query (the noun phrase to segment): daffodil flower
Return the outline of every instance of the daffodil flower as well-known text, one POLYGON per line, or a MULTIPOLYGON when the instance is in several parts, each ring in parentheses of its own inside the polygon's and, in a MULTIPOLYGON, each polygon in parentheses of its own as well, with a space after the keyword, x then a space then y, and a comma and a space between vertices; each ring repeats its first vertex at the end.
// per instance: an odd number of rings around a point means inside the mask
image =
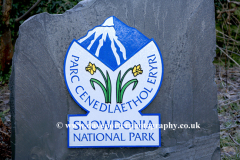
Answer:
POLYGON ((86 71, 88 71, 91 75, 95 74, 93 73, 96 72, 96 67, 94 63, 93 65, 90 61, 87 67, 86 66, 86 71))
POLYGON ((132 72, 135 78, 137 75, 138 75, 143 73, 143 69, 142 71, 141 68, 140 63, 138 66, 134 66, 133 70, 132 71, 132 72))

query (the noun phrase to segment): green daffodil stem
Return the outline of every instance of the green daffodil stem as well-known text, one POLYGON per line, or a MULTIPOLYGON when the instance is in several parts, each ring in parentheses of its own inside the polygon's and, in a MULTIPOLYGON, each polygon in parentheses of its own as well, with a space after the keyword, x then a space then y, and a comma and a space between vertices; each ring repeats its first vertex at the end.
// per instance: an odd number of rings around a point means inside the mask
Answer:
POLYGON ((98 67, 95 68, 101 73, 101 74, 105 82, 105 83, 107 87, 107 80, 101 69, 98 67))
POLYGON ((129 71, 130 71, 134 68, 129 68, 124 74, 122 78, 121 77, 121 70, 119 73, 117 81, 117 94, 116 92, 117 96, 116 94, 117 98, 117 103, 122 103, 121 93, 121 89, 123 80, 129 71))
POLYGON ((108 72, 107 73, 107 79, 106 77, 103 73, 101 69, 98 67, 95 68, 101 73, 101 74, 105 82, 106 89, 105 102, 107 103, 111 103, 111 82, 108 72))
POLYGON ((111 84, 111 80, 109 75, 107 71, 107 82, 106 86, 107 92, 107 102, 105 103, 111 103, 111 86, 112 88, 111 84))
POLYGON ((130 80, 126 83, 124 85, 121 90, 120 95, 120 103, 122 103, 123 95, 127 87, 133 83, 134 84, 132 90, 134 90, 138 83, 138 80, 137 79, 133 79, 131 80, 130 80))
POLYGON ((122 82, 126 75, 129 71, 133 70, 133 68, 129 68, 124 74, 123 77, 122 77, 120 82, 121 82, 122 85, 122 82))
POLYGON ((125 77, 129 71, 133 70, 133 68, 129 68, 124 74, 121 79, 121 71, 119 72, 116 85, 116 95, 117 103, 122 103, 123 97, 123 95, 127 87, 133 83, 134 85, 132 90, 134 90, 138 82, 137 79, 133 79, 127 82, 123 85, 123 86, 122 88, 122 83, 125 77))
POLYGON ((121 87, 121 79, 120 81, 121 75, 121 71, 120 71, 117 78, 116 87, 116 97, 117 103, 122 103, 120 101, 121 87))
POLYGON ((95 91, 95 88, 94 83, 98 84, 102 90, 105 98, 105 103, 111 103, 111 80, 109 76, 108 71, 106 75, 106 76, 104 74, 100 68, 98 67, 96 67, 96 70, 98 70, 102 76, 105 82, 105 86, 98 80, 93 78, 91 79, 90 80, 91 85, 95 91), (107 76, 107 79, 106 77, 107 76))
POLYGON ((103 84, 98 80, 93 78, 91 78, 90 81, 90 83, 94 90, 95 90, 95 88, 94 83, 98 84, 102 90, 104 94, 106 104, 108 100, 107 98, 108 96, 107 95, 107 91, 103 84))

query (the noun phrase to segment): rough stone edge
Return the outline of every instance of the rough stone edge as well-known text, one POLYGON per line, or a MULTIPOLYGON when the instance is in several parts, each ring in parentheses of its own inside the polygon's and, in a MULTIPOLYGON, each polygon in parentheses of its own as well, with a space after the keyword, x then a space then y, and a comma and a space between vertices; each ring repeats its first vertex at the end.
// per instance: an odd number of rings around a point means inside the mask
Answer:
POLYGON ((12 68, 10 78, 9 84, 10 96, 9 104, 10 104, 11 121, 11 145, 12 155, 12 159, 15 159, 15 138, 16 140, 15 133, 15 124, 16 126, 15 121, 15 98, 14 100, 15 94, 15 66, 14 61, 16 61, 17 57, 17 50, 20 48, 18 47, 20 36, 21 38, 20 32, 19 35, 16 41, 14 49, 14 54, 12 60, 12 68))
POLYGON ((34 15, 25 20, 19 27, 19 35, 16 41, 14 49, 14 54, 12 60, 12 68, 9 82, 10 98, 10 102, 9 100, 10 105, 11 121, 11 143, 12 155, 12 159, 15 159, 15 138, 16 140, 15 133, 15 98, 14 100, 15 94, 15 69, 14 62, 18 61, 17 60, 18 52, 19 49, 18 44, 20 43, 21 35, 21 28, 28 23, 30 23, 31 20, 33 20, 39 16, 43 16, 41 15, 46 14, 49 16, 60 16, 67 13, 72 12, 81 11, 79 10, 87 9, 93 5, 97 0, 84 0, 80 2, 75 6, 71 9, 66 11, 62 14, 50 14, 46 12, 34 15))
POLYGON ((50 14, 47 12, 40 13, 32 16, 25 20, 19 27, 19 31, 20 31, 20 27, 26 23, 33 19, 37 16, 44 14, 46 14, 50 16, 59 16, 72 12, 76 12, 78 11, 87 9, 91 7, 97 0, 83 0, 80 2, 72 8, 68 10, 67 10, 62 14, 50 14))
MULTIPOLYGON (((9 103, 10 105, 11 121, 11 147, 12 153, 16 153, 15 152, 15 113, 14 100, 14 96, 15 86, 14 88, 15 80, 14 82, 15 77, 14 62, 13 64, 14 58, 13 56, 12 63, 12 69, 9 83, 10 97, 9 103)), ((15 155, 13 154, 12 155, 12 159, 15 159, 15 155)))
POLYGON ((79 3, 69 10, 68 10, 64 13, 69 12, 78 11, 89 8, 90 7, 98 0, 84 0, 80 2, 79 3))

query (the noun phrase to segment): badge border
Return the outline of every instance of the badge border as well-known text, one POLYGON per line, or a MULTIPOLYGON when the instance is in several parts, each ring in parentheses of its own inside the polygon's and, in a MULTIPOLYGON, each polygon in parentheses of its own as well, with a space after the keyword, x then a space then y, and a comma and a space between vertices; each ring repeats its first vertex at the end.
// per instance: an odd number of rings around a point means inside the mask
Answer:
MULTIPOLYGON (((152 99, 150 100, 148 104, 144 106, 141 110, 137 111, 139 112, 141 116, 158 116, 159 120, 159 124, 161 124, 161 114, 159 113, 152 113, 144 114, 140 112, 145 109, 156 97, 161 87, 163 79, 164 73, 164 64, 161 52, 155 40, 152 38, 153 39, 149 39, 149 41, 146 45, 142 47, 139 50, 138 49, 134 55, 138 52, 148 44, 152 41, 153 41, 159 52, 161 60, 161 63, 162 71, 160 83, 156 92, 152 99)), ((75 42, 85 49, 86 50, 76 39, 73 39, 69 46, 65 56, 63 68, 63 71, 65 82, 67 88, 69 93, 73 99, 78 105, 80 107, 85 111, 88 113, 84 114, 68 114, 67 121, 68 125, 69 123, 69 117, 74 116, 88 116, 88 115, 90 111, 89 111, 78 102, 72 94, 72 93, 69 88, 66 78, 65 73, 66 62, 69 51, 72 46, 73 43, 75 42)), ((69 146, 69 126, 67 131, 68 135, 68 148, 110 148, 129 147, 161 147, 161 128, 159 128, 159 145, 155 145, 145 146, 143 145, 139 146, 133 145, 125 146, 127 145, 113 146, 73 146, 69 146)), ((115 71, 116 70, 112 70, 108 65, 104 64, 105 65, 110 69, 113 71, 115 71)), ((88 31, 88 32, 92 30, 96 27, 97 27, 96 25, 93 29, 89 30, 88 31)), ((141 34, 145 36, 145 35, 140 32, 141 34)), ((133 56, 132 57, 128 59, 128 60, 132 58, 133 56)), ((123 23, 123 24, 127 25, 124 23, 123 23)), ((88 52, 91 54, 89 51, 88 52)), ((100 26, 99 24, 98 26, 100 26)), ((132 26, 131 28, 133 28, 132 26)), ((135 27, 134 29, 136 29, 135 27)))

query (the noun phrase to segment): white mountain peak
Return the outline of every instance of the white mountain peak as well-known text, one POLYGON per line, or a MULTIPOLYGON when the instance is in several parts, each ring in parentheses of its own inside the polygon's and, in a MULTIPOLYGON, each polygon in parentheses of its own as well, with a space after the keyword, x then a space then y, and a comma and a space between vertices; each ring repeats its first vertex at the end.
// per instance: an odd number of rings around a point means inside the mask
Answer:
POLYGON ((114 26, 113 19, 113 17, 109 17, 109 18, 105 20, 105 22, 100 26, 110 26, 108 27, 114 26))
POLYGON ((107 36, 108 36, 111 42, 111 48, 115 57, 117 64, 120 65, 120 58, 117 52, 117 50, 115 44, 116 43, 120 49, 120 50, 122 53, 123 59, 126 60, 126 49, 118 39, 117 35, 116 37, 116 32, 114 28, 113 17, 108 17, 110 18, 106 19, 104 23, 100 26, 96 27, 92 30, 89 31, 86 36, 78 40, 81 43, 86 40, 92 35, 94 34, 94 39, 92 40, 91 41, 87 48, 89 51, 93 45, 98 38, 98 37, 102 36, 99 40, 99 44, 95 53, 95 56, 99 57, 100 50, 106 40, 107 36))

